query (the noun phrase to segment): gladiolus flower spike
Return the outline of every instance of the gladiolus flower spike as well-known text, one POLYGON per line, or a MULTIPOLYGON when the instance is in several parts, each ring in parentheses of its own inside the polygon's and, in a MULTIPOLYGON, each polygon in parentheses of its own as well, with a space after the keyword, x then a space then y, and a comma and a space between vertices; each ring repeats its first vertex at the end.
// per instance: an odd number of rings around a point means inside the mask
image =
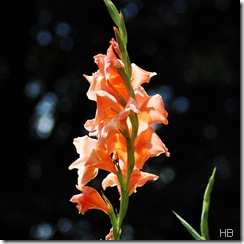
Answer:
POLYGON ((89 99, 97 103, 95 118, 87 121, 84 126, 90 135, 76 138, 75 137, 74 142, 79 158, 70 165, 68 169, 77 169, 78 173, 77 189, 83 193, 72 196, 70 201, 76 203, 79 213, 83 214, 90 209, 95 209, 100 210, 107 214, 110 218, 112 226, 106 240, 120 240, 122 223, 127 211, 129 202, 129 196, 137 191, 137 187, 141 187, 149 181, 157 180, 159 176, 142 171, 145 163, 150 157, 154 157, 164 153, 169 156, 168 149, 155 132, 151 125, 157 123, 168 124, 168 114, 164 107, 163 100, 160 95, 149 96, 142 86, 143 83, 149 83, 150 79, 157 73, 146 71, 131 63, 127 50, 127 34, 122 13, 119 13, 111 0, 104 0, 110 14, 116 26, 114 29, 116 40, 112 39, 106 55, 100 54, 94 56, 95 63, 98 65, 98 70, 90 76, 84 75, 90 85, 87 95, 89 99), (97 190, 86 185, 97 176, 99 170, 104 170, 108 172, 107 177, 101 183, 104 192, 107 187, 117 186, 120 197, 120 204, 119 211, 115 213, 112 205, 104 193, 100 195, 97 190))

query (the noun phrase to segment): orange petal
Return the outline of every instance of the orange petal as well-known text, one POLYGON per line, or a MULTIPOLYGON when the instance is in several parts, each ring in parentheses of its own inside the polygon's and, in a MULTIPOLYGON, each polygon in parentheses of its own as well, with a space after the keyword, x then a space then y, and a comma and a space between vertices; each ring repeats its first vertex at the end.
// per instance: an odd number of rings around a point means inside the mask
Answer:
POLYGON ((95 122, 95 117, 94 119, 88 120, 85 122, 84 126, 87 131, 92 132, 96 129, 97 126, 95 122))
POLYGON ((138 109, 136 101, 132 98, 131 97, 129 98, 124 110, 120 112, 118 119, 120 120, 124 120, 125 119, 129 116, 130 112, 131 111, 132 111, 137 114, 140 112, 138 109))
MULTIPOLYGON (((105 240, 114 240, 113 233, 113 228, 111 228, 109 233, 105 238, 105 240)), ((121 228, 119 233, 121 236, 122 230, 121 228)))
POLYGON ((117 173, 114 163, 112 159, 108 153, 108 152, 104 150, 105 151, 99 150, 93 150, 88 160, 84 165, 84 167, 88 169, 91 168, 97 168, 105 170, 109 172, 117 173))
POLYGON ((151 124, 158 123, 163 123, 167 125, 168 123, 167 117, 168 115, 167 111, 165 110, 163 101, 161 96, 157 94, 153 96, 151 96, 145 100, 144 104, 140 107, 140 110, 145 111, 147 111, 150 116, 151 120, 150 122, 151 124))
POLYGON ((161 153, 165 153, 167 157, 169 154, 167 147, 165 145, 158 136, 154 130, 150 125, 146 130, 142 131, 137 137, 134 144, 135 150, 135 164, 137 168, 141 169, 145 163, 145 159, 149 157, 154 157, 160 155, 161 153))
POLYGON ((78 194, 73 196, 70 200, 70 201, 74 203, 78 203, 77 206, 76 206, 79 211, 79 213, 84 214, 87 210, 92 209, 96 209, 101 210, 107 214, 109 214, 109 209, 106 203, 100 195, 94 188, 86 186, 76 186, 78 190, 79 190, 83 193, 82 194, 78 194))
POLYGON ((137 104, 141 114, 139 114, 139 119, 149 123, 149 124, 160 123, 168 124, 168 122, 167 118, 168 114, 164 107, 164 105, 163 100, 161 96, 157 94, 153 96, 148 96, 145 90, 141 87, 137 89, 135 93, 136 99, 137 104))
POLYGON ((120 189, 119 181, 118 180, 117 175, 116 175, 112 173, 111 173, 107 175, 102 182, 102 187, 104 191, 107 187, 112 187, 117 186, 118 188, 119 193, 121 192, 120 189))
POLYGON ((101 90, 106 91, 118 99, 119 99, 118 94, 118 93, 116 90, 110 83, 106 78, 104 74, 103 75, 100 71, 96 71, 92 76, 83 75, 88 81, 90 84, 90 86, 87 92, 87 97, 91 100, 96 101, 96 92, 101 90))
POLYGON ((109 234, 106 235, 105 240, 114 240, 113 235, 113 228, 111 228, 109 234))
POLYGON ((119 112, 123 109, 119 106, 118 102, 112 95, 105 91, 98 91, 97 94, 97 109, 96 120, 96 124, 100 123, 100 121, 101 121, 109 117, 109 118, 113 118, 115 116, 119 114, 119 112))
POLYGON ((145 83, 149 83, 150 79, 158 73, 154 72, 149 72, 142 69, 138 66, 136 64, 132 63, 132 87, 135 89, 141 85, 141 84, 145 83))
POLYGON ((92 150, 92 149, 96 147, 97 141, 96 139, 93 139, 87 136, 85 136, 76 138, 73 141, 74 146, 75 145, 77 153, 84 157, 84 155, 89 155, 92 150))
POLYGON ((141 170, 135 169, 134 169, 131 175, 130 180, 130 188, 129 195, 131 195, 134 191, 134 193, 136 192, 136 188, 139 187, 143 186, 146 182, 150 181, 154 181, 158 179, 159 177, 159 176, 152 174, 140 171, 141 170))
POLYGON ((93 149, 96 148, 97 143, 97 139, 93 139, 87 136, 82 136, 84 137, 79 137, 74 139, 73 144, 75 145, 77 153, 80 155, 80 158, 78 159, 69 166, 69 168, 70 170, 76 168, 76 169, 80 168, 80 164, 81 166, 89 157, 93 149))
POLYGON ((78 181, 77 179, 78 185, 84 186, 82 185, 85 185, 97 176, 98 172, 98 168, 90 167, 90 168, 83 166, 78 169, 78 181))
POLYGON ((118 55, 118 56, 122 56, 121 55, 118 44, 113 37, 111 41, 110 42, 110 43, 115 51, 118 55))

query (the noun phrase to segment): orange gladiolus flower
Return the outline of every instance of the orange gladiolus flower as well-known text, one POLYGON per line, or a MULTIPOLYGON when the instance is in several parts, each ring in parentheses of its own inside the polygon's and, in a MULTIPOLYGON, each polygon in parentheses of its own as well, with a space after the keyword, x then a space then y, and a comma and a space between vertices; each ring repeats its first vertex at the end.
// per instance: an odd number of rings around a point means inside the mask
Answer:
POLYGON ((101 150, 97 149, 96 144, 97 146, 97 140, 85 136, 83 137, 79 137, 74 140, 74 144, 76 147, 77 151, 80 155, 80 158, 78 159, 69 166, 69 169, 74 169, 74 168, 78 169, 78 185, 85 185, 91 180, 96 177, 98 173, 98 169, 101 169, 106 170, 110 172, 116 173, 116 169, 114 164, 110 156, 106 150, 101 150))
MULTIPOLYGON (((129 196, 133 193, 135 193, 137 187, 140 187, 147 183, 149 181, 154 181, 158 179, 159 177, 159 176, 149 173, 143 172, 140 170, 136 168, 134 168, 134 170, 132 172, 129 183, 129 196)), ((107 176, 102 182, 102 186, 104 190, 108 187, 110 187, 117 186, 118 190, 118 191, 121 195, 121 188, 116 174, 111 173, 107 175, 107 176)), ((124 176, 124 179, 126 176, 126 172, 124 169, 122 172, 124 176)))
POLYGON ((84 126, 89 133, 90 137, 86 136, 75 138, 73 142, 80 157, 72 163, 68 169, 78 169, 78 183, 76 186, 82 193, 73 196, 70 201, 76 203, 79 213, 83 214, 90 209, 99 209, 109 215, 112 226, 106 240, 120 239, 122 223, 128 207, 128 197, 137 191, 137 187, 141 187, 149 181, 153 181, 158 180, 159 176, 142 171, 145 163, 150 157, 154 157, 164 153, 169 156, 168 149, 158 136, 151 125, 161 123, 168 125, 168 114, 165 109, 162 97, 157 94, 153 96, 149 96, 142 85, 149 82, 156 73, 143 70, 135 64, 131 62, 126 48, 127 42, 127 34, 122 13, 119 12, 110 0, 104 0, 111 16, 116 25, 114 29, 117 42, 112 38, 106 54, 99 54, 94 56, 94 60, 98 67, 98 70, 90 76, 84 75, 90 85, 86 96, 91 100, 95 101, 97 106, 95 118, 87 120, 84 126), (119 211, 115 211, 112 205, 105 195, 101 196, 94 188, 85 185, 97 176, 99 170, 104 170, 110 173, 107 176, 102 182, 102 186, 104 190, 108 187, 116 186, 120 195, 120 206, 119 211))
POLYGON ((77 206, 76 206, 79 211, 79 213, 83 214, 89 209, 96 209, 101 210, 107 214, 109 214, 109 209, 106 203, 97 191, 91 187, 85 186, 77 186, 77 189, 81 191, 82 193, 83 194, 78 194, 73 196, 70 200, 70 201, 74 203, 78 203, 77 206))
MULTIPOLYGON (((118 59, 116 55, 120 56, 120 53, 117 42, 113 39, 110 42, 110 46, 107 51, 107 55, 97 54, 99 55, 94 56, 95 63, 98 65, 99 70, 91 76, 83 75, 88 81, 91 84, 87 93, 88 98, 91 100, 97 101, 96 92, 101 90, 106 91, 114 97, 119 101, 121 95, 128 102, 129 96, 123 79, 117 70, 116 65, 117 63, 123 67, 124 65, 121 60, 118 59)), ((157 73, 153 72, 149 72, 142 69, 133 63, 131 64, 132 70, 132 76, 131 83, 132 87, 135 91, 140 88, 143 83, 149 83, 150 79, 157 73)))
MULTIPOLYGON (((132 70, 131 85, 135 95, 135 98, 130 97, 123 79, 117 68, 118 65, 124 67, 123 62, 119 59, 120 53, 118 45, 116 41, 112 39, 106 55, 99 54, 94 57, 95 62, 98 66, 98 70, 91 76, 84 75, 90 84, 87 94, 88 98, 97 102, 97 108, 95 118, 87 121, 84 126, 89 132, 90 136, 97 137, 93 139, 87 136, 76 138, 73 142, 80 157, 70 165, 69 169, 78 169, 78 184, 77 188, 84 193, 74 196, 71 200, 78 203, 77 207, 81 213, 85 213, 88 209, 97 208, 102 210, 108 214, 108 207, 100 195, 93 188, 85 186, 88 182, 97 176, 99 168, 110 172, 102 182, 102 186, 104 190, 108 187, 117 186, 119 192, 121 195, 121 188, 118 176, 118 168, 122 173, 125 180, 127 176, 128 162, 127 142, 123 133, 132 134, 132 122, 130 118, 131 111, 138 116, 138 127, 137 136, 134 141, 134 167, 131 173, 129 183, 129 195, 136 191, 137 187, 143 186, 146 182, 159 179, 157 175, 152 174, 141 171, 145 163, 150 157, 154 157, 164 153, 169 156, 168 149, 155 132, 151 125, 157 123, 169 124, 167 118, 168 114, 164 107, 163 101, 160 95, 149 96, 141 85, 148 82, 157 73, 145 71, 133 63, 131 66, 132 70)), ((111 238, 111 231, 108 237, 111 238)))
POLYGON ((75 168, 79 169, 80 165, 87 161, 93 149, 96 148, 97 143, 97 139, 93 139, 87 136, 82 136, 84 137, 79 137, 74 139, 73 143, 75 146, 77 152, 80 156, 76 161, 69 166, 69 168, 70 170, 75 168))
POLYGON ((164 104, 161 96, 157 94, 153 96, 149 96, 146 92, 143 87, 139 87, 135 92, 135 95, 138 108, 140 110, 139 119, 140 120, 149 125, 152 124, 158 123, 162 123, 166 125, 168 124, 168 120, 167 119, 168 114, 164 107, 164 104))
POLYGON ((148 128, 140 133, 135 140, 134 145, 135 165, 138 169, 142 169, 144 165, 144 164, 148 159, 149 157, 153 157, 158 156, 163 153, 165 153, 167 157, 168 156, 170 155, 167 148, 164 144, 151 126, 148 127, 148 128))

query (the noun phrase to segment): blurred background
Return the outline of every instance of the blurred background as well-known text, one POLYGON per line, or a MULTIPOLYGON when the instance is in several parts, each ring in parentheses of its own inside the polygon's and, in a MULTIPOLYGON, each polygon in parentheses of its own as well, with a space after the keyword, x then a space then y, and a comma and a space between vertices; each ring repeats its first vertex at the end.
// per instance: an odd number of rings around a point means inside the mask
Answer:
MULTIPOLYGON (((172 209, 199 231, 203 193, 213 169, 217 165, 217 173, 211 201, 209 219, 211 240, 231 240, 240 239, 240 6, 238 1, 224 0, 163 0, 114 0, 115 5, 123 12, 129 37, 128 50, 131 60, 143 69, 157 73, 145 87, 148 93, 162 95, 169 115, 169 124, 165 126, 157 126, 156 131, 169 149, 171 155, 168 159, 163 155, 149 160, 144 170, 159 175, 160 179, 154 182, 149 182, 130 197, 130 204, 123 228, 122 239, 137 240, 193 240, 192 236, 188 233, 172 213, 172 209), (234 234, 231 238, 220 237, 220 230, 232 229, 234 234)), ((0 59, 1 159, 1 219, 0 238, 6 240, 103 240, 111 228, 109 219, 102 211, 90 210, 84 216, 79 215, 75 205, 68 200, 79 191, 75 187, 77 179, 76 170, 69 171, 68 167, 78 156, 72 143, 73 138, 87 134, 83 126, 85 120, 94 118, 96 105, 86 97, 88 83, 81 74, 90 75, 98 69, 92 57, 99 53, 105 54, 113 34, 113 23, 102 0, 81 1, 75 0, 35 0, 31 1, 0 1, 0 59)), ((116 189, 111 188, 105 191, 113 203, 118 207, 118 197, 116 189)), ((100 190, 100 183, 107 173, 101 171, 98 176, 91 184, 100 190)))

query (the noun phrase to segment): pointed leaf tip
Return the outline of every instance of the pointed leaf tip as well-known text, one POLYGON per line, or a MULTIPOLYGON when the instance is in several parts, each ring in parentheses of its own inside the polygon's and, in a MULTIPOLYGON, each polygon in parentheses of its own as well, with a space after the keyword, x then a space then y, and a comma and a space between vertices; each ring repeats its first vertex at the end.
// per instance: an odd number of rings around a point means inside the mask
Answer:
POLYGON ((201 231, 201 235, 207 240, 209 240, 210 239, 209 232, 208 220, 210 203, 211 195, 212 190, 213 188, 217 167, 215 167, 210 177, 206 188, 204 194, 202 206, 201 220, 200 225, 201 231))

